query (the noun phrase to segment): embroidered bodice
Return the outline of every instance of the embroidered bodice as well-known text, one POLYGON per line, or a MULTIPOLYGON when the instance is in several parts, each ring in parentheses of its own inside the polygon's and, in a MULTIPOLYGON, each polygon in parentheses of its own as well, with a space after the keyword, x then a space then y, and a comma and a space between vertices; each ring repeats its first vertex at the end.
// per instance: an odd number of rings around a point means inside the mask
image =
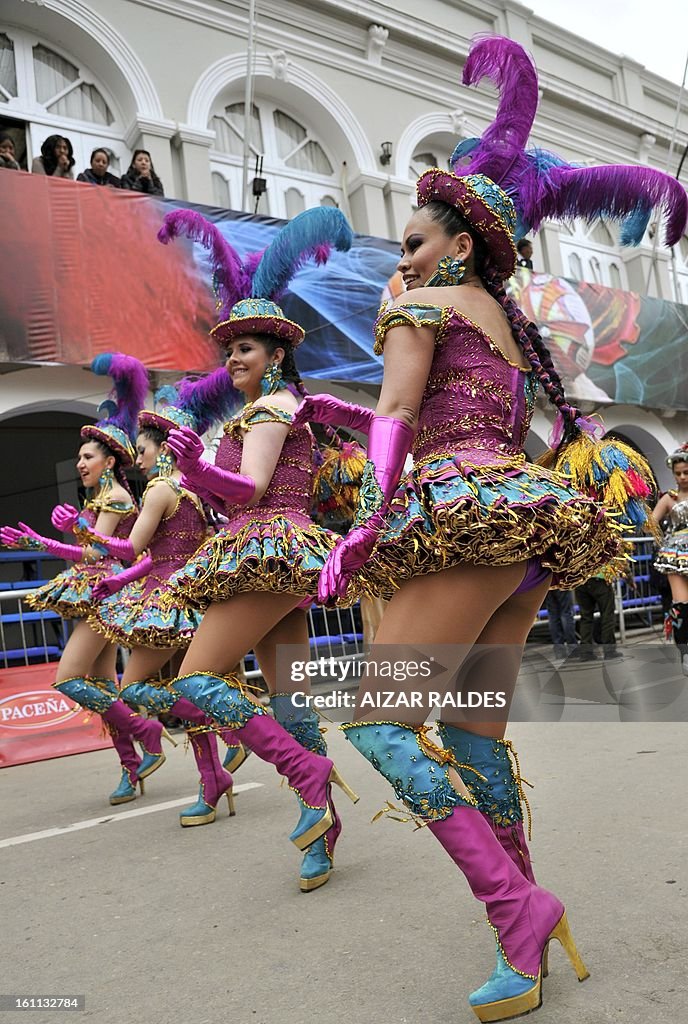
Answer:
POLYGON ((521 456, 533 411, 538 382, 534 372, 525 370, 511 361, 482 329, 453 307, 440 308, 429 304, 409 303, 391 308, 384 304, 375 323, 375 352, 381 353, 387 330, 399 324, 437 327, 435 351, 420 408, 417 432, 412 449, 415 467, 419 467, 435 459, 461 454, 461 461, 477 465, 499 464, 521 456))
POLYGON ((114 513, 119 517, 112 536, 119 538, 127 538, 130 534, 136 521, 138 512, 135 506, 101 499, 91 499, 85 505, 80 516, 85 520, 89 528, 93 529, 101 512, 114 513))
POLYGON ((684 499, 680 501, 677 501, 669 513, 669 517, 671 522, 671 532, 682 529, 688 529, 688 499, 684 499))
POLYGON ((184 489, 172 478, 159 478, 151 481, 145 490, 155 486, 169 486, 177 496, 174 511, 166 517, 162 518, 147 548, 154 564, 153 571, 155 575, 164 576, 168 575, 185 564, 205 539, 207 530, 207 521, 197 496, 184 489))
MULTIPOLYGON (((259 501, 249 507, 233 505, 226 505, 226 514, 230 520, 248 513, 253 518, 263 519, 287 513, 295 513, 310 519, 315 463, 316 441, 307 424, 288 431, 272 478, 265 493, 259 501)), ((271 422, 290 424, 292 417, 277 407, 249 405, 224 426, 224 434, 216 454, 215 465, 222 469, 236 474, 241 471, 244 433, 260 423, 271 422)))

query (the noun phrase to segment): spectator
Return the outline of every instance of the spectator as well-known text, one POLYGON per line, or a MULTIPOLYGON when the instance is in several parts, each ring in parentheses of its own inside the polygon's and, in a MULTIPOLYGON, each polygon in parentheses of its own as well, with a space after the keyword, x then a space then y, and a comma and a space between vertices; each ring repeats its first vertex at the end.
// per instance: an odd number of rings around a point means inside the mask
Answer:
POLYGON ((593 646, 593 625, 595 608, 600 612, 600 637, 605 659, 621 657, 621 653, 616 649, 614 588, 604 578, 605 572, 601 571, 576 589, 576 596, 580 612, 580 652, 579 657, 581 661, 590 661, 596 659, 593 646))
POLYGON ((74 177, 72 169, 75 163, 72 144, 68 138, 57 135, 52 135, 45 140, 41 146, 41 156, 34 158, 31 168, 32 173, 72 179, 73 181, 74 177))
POLYGON ((518 241, 516 246, 518 253, 517 265, 523 267, 533 270, 533 261, 532 263, 533 247, 531 242, 528 238, 523 238, 518 241))
POLYGON ((15 145, 12 136, 6 133, 0 133, 0 168, 5 169, 21 170, 20 165, 16 160, 15 145))
POLYGON ((77 177, 77 181, 114 188, 120 188, 120 178, 110 173, 108 170, 110 159, 110 155, 109 151, 103 148, 95 148, 91 154, 90 161, 90 168, 83 171, 77 177))
POLYGON ((573 595, 571 591, 550 590, 545 600, 544 605, 548 614, 548 626, 556 658, 563 658, 577 653, 578 640, 576 636, 573 609, 573 595))
POLYGON ((123 176, 120 183, 121 188, 151 195, 165 196, 162 183, 155 172, 149 152, 138 148, 133 155, 132 161, 127 171, 123 176))

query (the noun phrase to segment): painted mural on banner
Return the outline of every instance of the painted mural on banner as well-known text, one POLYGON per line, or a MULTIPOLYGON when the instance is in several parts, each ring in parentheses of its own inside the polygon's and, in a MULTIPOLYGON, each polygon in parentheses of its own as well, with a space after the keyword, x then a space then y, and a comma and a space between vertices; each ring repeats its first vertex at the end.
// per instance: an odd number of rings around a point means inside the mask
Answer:
MULTIPOLYGON (((214 222, 240 254, 264 249, 283 221, 42 177, 15 173, 0 177, 0 207, 4 231, 0 232, 0 260, 13 271, 0 279, 0 359, 16 362, 61 362, 87 365, 95 354, 115 348, 137 355, 152 369, 185 371, 213 369, 220 362, 219 350, 208 334, 216 319, 207 252, 189 241, 162 247, 155 239, 165 213, 176 207, 193 207, 214 222)), ((511 291, 528 316, 539 326, 572 398, 600 403, 628 403, 665 408, 688 409, 688 307, 604 287, 522 270, 511 281, 511 291)), ((349 253, 333 253, 325 269, 307 265, 297 274, 282 302, 286 315, 302 324, 308 334, 299 354, 299 366, 305 378, 378 383, 382 376, 382 360, 372 352, 372 326, 382 296, 399 290, 397 243, 359 235, 349 253)))

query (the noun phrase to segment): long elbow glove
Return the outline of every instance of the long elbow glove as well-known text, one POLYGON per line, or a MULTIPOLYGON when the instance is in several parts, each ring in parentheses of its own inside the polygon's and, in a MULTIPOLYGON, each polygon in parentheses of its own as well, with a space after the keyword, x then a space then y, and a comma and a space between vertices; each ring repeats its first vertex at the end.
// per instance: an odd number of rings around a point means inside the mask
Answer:
POLYGON ((292 422, 292 426, 298 426, 308 422, 314 422, 335 427, 343 427, 361 432, 368 433, 375 414, 373 409, 346 402, 328 394, 307 395, 297 409, 292 422))
POLYGON ((153 566, 151 555, 146 555, 129 568, 117 574, 105 578, 98 582, 93 590, 93 597, 95 601, 102 601, 113 594, 118 592, 127 584, 145 576, 150 572, 153 566))
POLYGON ((318 589, 318 600, 325 604, 338 597, 344 597, 349 583, 354 573, 362 567, 370 556, 385 521, 385 515, 401 475, 406 457, 410 450, 414 435, 413 429, 401 421, 390 417, 374 416, 369 431, 368 460, 372 465, 375 477, 381 493, 381 503, 363 525, 355 527, 341 540, 330 554, 321 572, 318 589))
POLYGON ((45 551, 58 558, 70 561, 81 561, 84 556, 84 548, 80 545, 69 545, 44 537, 25 524, 20 522, 19 529, 4 526, 0 530, 0 543, 8 547, 21 550, 28 550, 45 551))
POLYGON ((182 471, 187 482, 193 489, 199 488, 217 496, 232 504, 246 505, 253 499, 255 492, 255 483, 251 477, 225 471, 203 460, 202 456, 204 448, 201 440, 195 432, 187 427, 171 430, 168 436, 168 444, 176 459, 178 466, 182 471))

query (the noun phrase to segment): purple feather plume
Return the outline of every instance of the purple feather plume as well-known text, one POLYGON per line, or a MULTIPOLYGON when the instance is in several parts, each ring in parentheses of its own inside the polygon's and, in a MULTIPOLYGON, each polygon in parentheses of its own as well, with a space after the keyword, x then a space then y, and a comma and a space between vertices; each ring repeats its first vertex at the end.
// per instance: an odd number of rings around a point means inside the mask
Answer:
POLYGON ((660 208, 667 217, 666 243, 674 245, 684 232, 688 218, 688 197, 679 182, 660 171, 640 166, 622 166, 579 167, 567 163, 555 154, 541 149, 525 150, 537 106, 537 73, 531 58, 517 42, 500 37, 480 37, 473 45, 464 68, 463 84, 475 85, 484 77, 491 78, 501 95, 495 120, 479 140, 468 140, 457 146, 451 163, 460 174, 484 173, 512 197, 518 213, 520 234, 537 228, 545 218, 564 220, 580 217, 590 222, 600 217, 622 221, 621 244, 639 244, 652 208, 660 208))
POLYGON ((213 286, 217 290, 222 309, 221 317, 228 316, 232 306, 241 299, 249 296, 251 292, 251 277, 234 248, 228 243, 217 227, 196 211, 183 209, 170 212, 165 216, 163 225, 158 234, 158 240, 164 244, 177 237, 184 236, 199 243, 209 251, 211 264, 213 268, 213 286))
POLYGON ((196 379, 186 378, 177 385, 178 397, 177 405, 193 415, 196 422, 195 431, 200 434, 205 433, 213 423, 227 421, 235 411, 245 403, 245 399, 233 386, 229 374, 224 366, 203 377, 196 379))
POLYGON ((499 103, 495 118, 471 153, 468 166, 461 169, 464 174, 483 173, 497 181, 505 191, 517 189, 522 178, 527 172, 525 149, 538 105, 538 87, 537 74, 533 61, 522 46, 512 40, 498 36, 476 37, 463 70, 463 85, 476 85, 484 78, 489 78, 499 91, 499 103))
POLYGON ((612 165, 586 168, 551 166, 546 176, 536 181, 536 186, 527 197, 521 196, 525 217, 536 230, 543 219, 548 218, 563 220, 579 217, 590 220, 600 217, 615 220, 624 219, 638 211, 638 207, 662 209, 667 218, 665 240, 668 247, 676 244, 685 230, 688 219, 688 194, 677 180, 662 172, 643 166, 612 165))
POLYGON ((92 371, 99 375, 108 375, 114 380, 114 387, 110 397, 114 402, 116 408, 112 409, 112 401, 106 404, 108 414, 98 425, 110 424, 119 427, 133 440, 136 434, 138 413, 143 407, 148 391, 148 375, 145 367, 137 358, 121 353, 104 353, 95 357, 91 365, 92 371))

